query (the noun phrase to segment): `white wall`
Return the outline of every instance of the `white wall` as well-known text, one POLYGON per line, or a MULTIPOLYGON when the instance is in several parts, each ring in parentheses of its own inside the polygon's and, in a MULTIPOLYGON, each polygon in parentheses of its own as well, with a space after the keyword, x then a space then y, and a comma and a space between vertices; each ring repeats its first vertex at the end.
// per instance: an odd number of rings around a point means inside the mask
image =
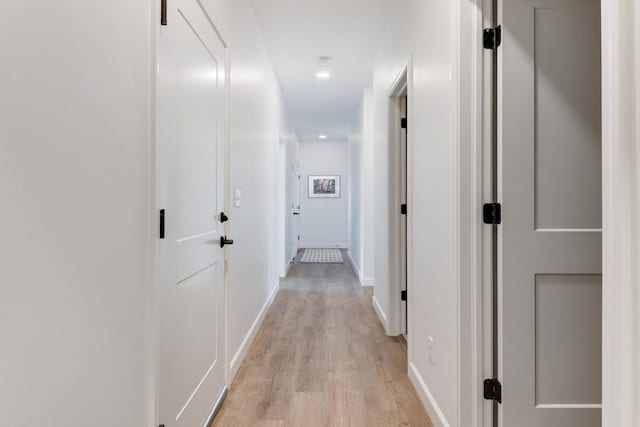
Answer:
POLYGON ((112 426, 137 427, 151 425, 153 394, 150 381, 153 367, 150 270, 151 196, 151 123, 152 53, 151 1, 116 0, 111 2, 61 0, 56 2, 28 0, 5 5, 2 14, 0 36, 3 69, 0 84, 0 189, 1 197, 0 224, 0 425, 16 427, 45 426, 112 426))
POLYGON ((235 189, 241 190, 241 206, 230 208, 227 234, 235 241, 227 252, 227 360, 232 376, 236 371, 259 324, 258 320, 264 313, 270 298, 277 289, 280 270, 278 263, 278 170, 278 146, 281 136, 289 146, 294 140, 289 125, 279 86, 263 36, 253 8, 247 0, 207 0, 206 6, 229 46, 231 70, 230 79, 230 179, 231 199, 235 189))
POLYGON ((354 126, 349 137, 349 176, 350 180, 349 203, 349 255, 362 285, 371 286, 374 282, 374 210, 373 206, 374 194, 374 170, 373 107, 372 89, 367 88, 363 92, 362 100, 354 126))
POLYGON ((350 186, 348 206, 349 213, 348 236, 348 240, 349 244, 348 253, 356 273, 360 278, 363 261, 362 249, 363 245, 362 208, 362 193, 363 179, 362 162, 363 140, 363 107, 360 106, 356 119, 355 124, 350 133, 348 138, 349 152, 349 174, 350 186))
MULTIPOLYGON (((80 2, 63 0, 53 3, 27 0, 7 6, 3 12, 0 42, 4 65, 0 85, 0 189, 3 198, 0 218, 0 372, 0 426, 111 426, 134 427, 155 425, 155 349, 154 288, 151 274, 156 232, 153 174, 153 140, 154 34, 158 24, 155 1, 80 2)), ((233 373, 277 284, 277 176, 275 169, 279 134, 293 142, 276 77, 253 11, 247 0, 208 0, 203 3, 229 45, 231 71, 230 114, 230 187, 242 190, 242 207, 231 209, 228 233, 236 242, 228 251, 228 325, 227 361, 233 373)))
POLYGON ((457 163, 456 116, 454 108, 456 99, 455 68, 454 16, 457 5, 446 0, 423 1, 409 0, 390 20, 390 26, 379 51, 374 71, 375 145, 375 297, 383 316, 390 318, 395 314, 391 303, 392 281, 388 261, 393 256, 390 252, 389 227, 391 215, 397 215, 397 207, 390 204, 389 172, 395 159, 389 150, 389 88, 411 57, 414 68, 409 71, 409 135, 410 139, 408 220, 410 225, 409 314, 409 369, 411 378, 437 425, 461 426, 458 419, 459 369, 458 320, 457 163), (428 337, 433 337, 433 351, 429 350, 428 337), (438 43, 425 43, 425 40, 438 40, 438 43))
POLYGON ((301 214, 299 218, 301 239, 300 248, 316 248, 333 247, 348 248, 348 209, 349 175, 349 145, 344 142, 304 142, 299 144, 299 158, 301 175, 300 194, 301 214), (341 175, 341 198, 308 198, 308 179, 309 175, 341 175))

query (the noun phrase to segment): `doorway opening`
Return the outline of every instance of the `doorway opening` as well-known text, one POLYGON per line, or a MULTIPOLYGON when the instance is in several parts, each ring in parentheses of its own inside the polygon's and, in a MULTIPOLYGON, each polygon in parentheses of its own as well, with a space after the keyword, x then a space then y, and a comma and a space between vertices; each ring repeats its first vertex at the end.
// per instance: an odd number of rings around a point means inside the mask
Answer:
POLYGON ((408 331, 408 321, 407 298, 408 289, 407 270, 407 254, 408 250, 407 227, 407 211, 408 205, 407 194, 407 183, 408 179, 407 170, 407 129, 408 125, 407 112, 407 106, 408 98, 405 87, 402 95, 398 99, 400 111, 400 131, 398 165, 398 171, 400 212, 399 243, 399 258, 398 263, 401 291, 401 332, 406 338, 408 331))
POLYGON ((393 321, 388 332, 393 335, 403 335, 408 341, 410 285, 409 275, 410 241, 410 219, 409 215, 410 207, 410 165, 408 160, 410 156, 410 142, 409 123, 410 125, 408 66, 401 71, 388 92, 389 98, 389 172, 390 204, 389 208, 390 228, 390 276, 392 280, 391 295, 393 321))

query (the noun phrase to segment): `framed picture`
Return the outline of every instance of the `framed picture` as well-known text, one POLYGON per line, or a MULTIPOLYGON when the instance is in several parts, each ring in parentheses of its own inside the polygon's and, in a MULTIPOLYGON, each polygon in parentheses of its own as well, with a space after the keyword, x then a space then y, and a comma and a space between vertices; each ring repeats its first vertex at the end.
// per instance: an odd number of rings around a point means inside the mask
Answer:
POLYGON ((308 176, 308 198, 340 198, 340 176, 328 176, 308 176))

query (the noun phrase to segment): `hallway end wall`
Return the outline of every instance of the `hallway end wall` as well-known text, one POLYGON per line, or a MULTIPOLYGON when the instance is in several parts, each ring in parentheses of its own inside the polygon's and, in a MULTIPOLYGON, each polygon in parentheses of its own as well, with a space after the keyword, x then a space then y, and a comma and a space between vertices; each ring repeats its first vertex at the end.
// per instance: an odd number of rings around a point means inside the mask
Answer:
POLYGON ((300 248, 348 248, 348 209, 349 185, 348 144, 344 142, 302 142, 299 147, 300 175, 301 173, 300 195, 301 214, 299 218, 301 241, 300 239, 300 248), (341 195, 336 198, 308 198, 308 178, 313 175, 336 175, 340 176, 341 195))

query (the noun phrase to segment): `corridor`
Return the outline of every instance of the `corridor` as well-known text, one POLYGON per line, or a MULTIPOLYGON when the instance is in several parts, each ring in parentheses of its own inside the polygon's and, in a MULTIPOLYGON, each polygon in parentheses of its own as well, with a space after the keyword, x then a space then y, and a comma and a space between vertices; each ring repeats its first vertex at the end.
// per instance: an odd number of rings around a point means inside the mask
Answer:
POLYGON ((270 427, 393 427, 640 427, 640 0, 154 0, 132 1, 23 0, 7 2, 2 14, 0 112, 0 427, 270 427), (316 264, 300 263, 305 252, 332 258, 316 264))
POLYGON ((349 263, 337 264, 303 264, 296 262, 282 281, 280 290, 230 389, 229 394, 213 426, 249 425, 254 426, 432 426, 407 376, 406 346, 403 338, 387 336, 371 306, 372 289, 361 287, 349 263))

